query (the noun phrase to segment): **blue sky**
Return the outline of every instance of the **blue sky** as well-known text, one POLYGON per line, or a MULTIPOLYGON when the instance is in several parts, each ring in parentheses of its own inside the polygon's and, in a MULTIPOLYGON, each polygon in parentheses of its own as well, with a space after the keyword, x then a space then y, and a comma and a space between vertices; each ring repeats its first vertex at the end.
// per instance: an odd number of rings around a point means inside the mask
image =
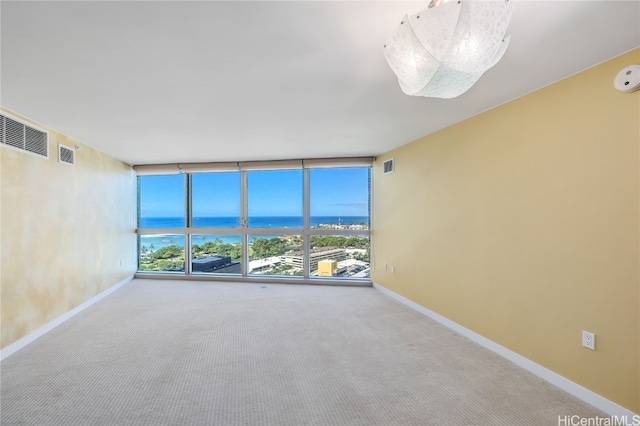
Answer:
MULTIPOLYGON (((345 169, 311 169, 310 174, 310 192, 311 216, 368 216, 368 194, 369 168, 347 168, 345 169)), ((250 216, 302 216, 303 184, 303 170, 284 170, 282 171, 252 171, 247 173, 248 187, 248 212, 250 216)), ((192 178, 193 194, 193 216, 198 217, 210 216, 229 217, 237 217, 240 213, 240 173, 211 173, 209 174, 194 174, 192 178)), ((140 209, 141 217, 181 217, 184 213, 184 175, 172 175, 168 176, 140 177, 140 209)))

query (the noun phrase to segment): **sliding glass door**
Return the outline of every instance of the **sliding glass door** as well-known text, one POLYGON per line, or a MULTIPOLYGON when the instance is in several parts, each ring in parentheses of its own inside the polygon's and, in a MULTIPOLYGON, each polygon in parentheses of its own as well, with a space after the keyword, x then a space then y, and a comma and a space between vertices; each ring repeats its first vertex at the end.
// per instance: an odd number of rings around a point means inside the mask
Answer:
POLYGON ((309 170, 309 257, 309 276, 323 278, 331 277, 352 278, 368 278, 370 270, 369 248, 370 204, 370 168, 321 168, 309 170))
POLYGON ((251 232, 248 236, 249 264, 248 274, 252 275, 295 276, 304 276, 304 270, 301 264, 295 267, 284 262, 283 258, 288 253, 301 251, 303 247, 302 231, 303 227, 303 170, 262 170, 260 171, 248 171, 246 175, 247 183, 247 226, 251 232))
POLYGON ((170 272, 185 273, 185 213, 184 209, 185 195, 184 175, 170 175, 166 176, 138 176, 138 228, 139 270, 150 272, 170 272))
POLYGON ((241 176, 240 171, 234 172, 200 173, 190 175, 187 182, 190 189, 190 228, 193 233, 189 233, 191 250, 191 274, 225 274, 242 275, 244 262, 242 233, 240 232, 242 215, 241 176))

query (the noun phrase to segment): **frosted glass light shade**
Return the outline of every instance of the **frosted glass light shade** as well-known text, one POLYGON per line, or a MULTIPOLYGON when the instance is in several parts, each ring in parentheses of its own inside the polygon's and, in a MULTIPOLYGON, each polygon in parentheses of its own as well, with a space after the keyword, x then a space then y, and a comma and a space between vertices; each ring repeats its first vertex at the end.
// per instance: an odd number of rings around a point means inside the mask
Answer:
POLYGON ((511 18, 513 7, 513 0, 445 0, 444 3, 429 7, 414 15, 405 17, 385 45, 384 50, 385 56, 391 68, 397 76, 402 90, 408 95, 444 98, 453 98, 465 92, 481 77, 484 72, 496 64, 503 56, 510 40, 505 34, 511 18))

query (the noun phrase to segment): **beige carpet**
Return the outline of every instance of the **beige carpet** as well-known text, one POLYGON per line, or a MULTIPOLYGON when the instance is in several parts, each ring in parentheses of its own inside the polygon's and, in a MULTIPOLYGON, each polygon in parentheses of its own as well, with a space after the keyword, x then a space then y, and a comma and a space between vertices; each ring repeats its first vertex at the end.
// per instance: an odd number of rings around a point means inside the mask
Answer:
POLYGON ((553 386, 371 288, 135 280, 3 361, 1 365, 1 425, 462 425, 558 425, 558 416, 577 415, 588 417, 605 415, 553 386))

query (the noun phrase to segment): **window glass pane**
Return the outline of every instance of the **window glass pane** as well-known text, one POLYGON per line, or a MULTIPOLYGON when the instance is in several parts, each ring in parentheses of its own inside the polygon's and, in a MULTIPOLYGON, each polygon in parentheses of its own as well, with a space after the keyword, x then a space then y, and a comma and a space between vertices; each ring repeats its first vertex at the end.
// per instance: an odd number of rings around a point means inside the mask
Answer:
POLYGON ((299 235, 284 235, 280 236, 270 235, 254 235, 249 237, 249 274, 288 276, 303 276, 302 249, 302 237, 299 235), (286 262, 285 258, 295 255, 299 257, 300 261, 296 263, 290 260, 286 262))
POLYGON ((192 268, 192 273, 233 274, 242 274, 242 239, 240 235, 212 235, 208 234, 196 235, 191 236, 192 268))
POLYGON ((313 169, 309 170, 310 178, 310 227, 318 229, 369 229, 369 208, 370 168, 331 168, 329 169, 313 169))
POLYGON ((248 227, 255 228, 300 228, 304 225, 302 216, 303 208, 303 170, 279 170, 277 171, 253 171, 247 173, 248 211, 248 227))
POLYGON ((334 277, 349 278, 368 278, 370 275, 369 245, 369 237, 357 236, 343 236, 339 235, 331 236, 323 236, 315 235, 310 237, 310 276, 324 278, 334 277))
POLYGON ((138 239, 139 251, 139 271, 145 271, 168 272, 183 272, 185 264, 184 235, 173 235, 139 235, 138 239))
POLYGON ((239 228, 240 212, 240 172, 230 172, 228 173, 213 173, 193 174, 191 179, 192 191, 192 227, 213 228, 239 228))
POLYGON ((142 176, 138 177, 138 196, 139 204, 138 215, 139 219, 138 223, 140 228, 181 228, 185 226, 185 210, 184 175, 170 175, 168 176, 142 176))

